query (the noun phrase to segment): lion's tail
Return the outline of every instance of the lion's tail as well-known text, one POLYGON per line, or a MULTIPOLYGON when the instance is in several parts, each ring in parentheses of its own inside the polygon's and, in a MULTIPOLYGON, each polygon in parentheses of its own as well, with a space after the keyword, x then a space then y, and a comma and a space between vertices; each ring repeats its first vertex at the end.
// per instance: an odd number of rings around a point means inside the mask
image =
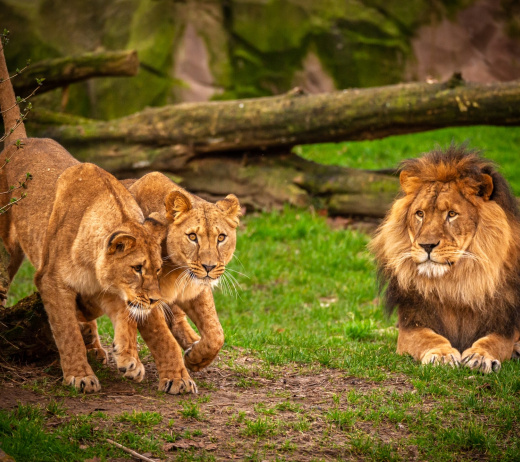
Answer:
POLYGON ((3 45, 0 45, 0 108, 2 112, 4 127, 7 136, 4 142, 4 146, 7 146, 10 140, 14 140, 27 137, 25 127, 21 117, 20 109, 17 103, 12 84, 10 79, 4 54, 3 45))

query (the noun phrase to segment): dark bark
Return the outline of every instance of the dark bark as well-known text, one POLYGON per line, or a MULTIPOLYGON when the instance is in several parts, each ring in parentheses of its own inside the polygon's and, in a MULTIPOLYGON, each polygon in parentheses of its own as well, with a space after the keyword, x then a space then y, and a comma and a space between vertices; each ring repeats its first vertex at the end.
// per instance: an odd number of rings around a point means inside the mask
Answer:
POLYGON ((120 76, 133 76, 137 74, 139 67, 139 63, 136 51, 109 51, 86 53, 82 55, 46 60, 31 65, 19 75, 12 79, 13 86, 17 95, 24 96, 30 93, 37 85, 36 78, 45 78, 37 93, 45 92, 59 87, 63 87, 73 83, 89 79, 93 77, 120 76))
POLYGON ((48 136, 78 151, 87 150, 99 144, 122 151, 135 163, 143 159, 135 152, 129 152, 135 145, 160 147, 169 158, 184 154, 182 150, 173 150, 171 146, 183 146, 194 154, 252 150, 287 149, 297 144, 381 138, 387 136, 429 130, 442 127, 483 124, 500 125, 518 125, 520 121, 520 81, 486 84, 453 81, 438 84, 414 83, 374 88, 347 90, 324 94, 307 95, 294 92, 282 96, 232 101, 181 104, 149 109, 124 118, 110 121, 91 121, 68 119, 68 123, 58 126, 43 115, 33 118, 33 132, 39 136, 48 136))
POLYGON ((39 294, 36 293, 23 299, 14 306, 0 309, 0 349, 3 358, 7 360, 29 361, 33 361, 45 358, 57 356, 57 351, 46 313, 39 294))
POLYGON ((291 147, 297 144, 334 141, 369 139, 442 127, 479 124, 516 125, 520 123, 520 81, 489 84, 466 83, 455 78, 448 82, 434 84, 416 83, 364 89, 356 89, 317 95, 305 95, 295 91, 281 96, 235 101, 181 104, 146 110, 125 118, 102 122, 43 112, 34 115, 30 127, 33 134, 54 138, 70 150, 80 160, 93 162, 121 177, 134 177, 155 169, 169 174, 190 191, 208 198, 219 197, 233 191, 247 205, 263 210, 289 203, 299 206, 313 206, 326 209, 332 214, 382 216, 399 190, 397 179, 390 175, 315 164, 290 153, 291 147))

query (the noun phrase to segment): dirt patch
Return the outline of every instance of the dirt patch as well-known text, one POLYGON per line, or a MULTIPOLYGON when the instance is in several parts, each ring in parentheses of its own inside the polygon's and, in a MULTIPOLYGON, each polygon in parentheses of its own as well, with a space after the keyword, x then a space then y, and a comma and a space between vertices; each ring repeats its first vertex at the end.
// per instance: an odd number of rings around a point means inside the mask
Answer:
MULTIPOLYGON (((385 422, 374 424, 354 419, 350 422, 341 420, 355 407, 346 397, 351 390, 358 396, 378 392, 385 394, 413 392, 414 388, 406 377, 396 377, 377 383, 351 376, 342 371, 293 364, 282 367, 265 366, 260 359, 249 356, 243 351, 230 350, 222 353, 215 363, 203 371, 191 374, 199 386, 199 395, 171 396, 156 391, 158 378, 155 366, 149 358, 145 358, 146 378, 142 383, 134 383, 121 377, 113 363, 106 366, 96 365, 96 372, 102 384, 102 392, 91 395, 71 396, 69 389, 61 385, 61 373, 56 364, 49 366, 14 366, 0 362, 0 409, 15 409, 19 403, 47 407, 52 400, 62 402, 68 416, 89 415, 100 411, 109 416, 107 425, 114 425, 111 419, 125 412, 142 411, 159 412, 162 416, 162 422, 153 428, 156 435, 172 435, 164 441, 161 454, 151 454, 156 458, 174 460, 187 452, 218 460, 252 459, 265 460, 286 459, 302 461, 315 460, 359 459, 352 450, 351 439, 366 435, 392 447, 408 460, 414 460, 416 455, 398 441, 407 436, 405 430, 394 424, 385 422), (189 416, 186 410, 189 403, 196 416, 189 416)), ((50 431, 64 420, 53 417, 45 422, 50 431)))

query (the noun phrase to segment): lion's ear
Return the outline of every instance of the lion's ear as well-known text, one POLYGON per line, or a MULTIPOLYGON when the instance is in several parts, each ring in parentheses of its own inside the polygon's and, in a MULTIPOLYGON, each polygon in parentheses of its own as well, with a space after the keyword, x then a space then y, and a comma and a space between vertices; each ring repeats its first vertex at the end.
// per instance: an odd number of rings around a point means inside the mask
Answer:
POLYGON ((226 217, 226 219, 231 226, 235 228, 239 225, 239 218, 241 215, 241 207, 238 199, 234 194, 230 194, 224 199, 216 202, 216 206, 223 212, 226 217))
POLYGON ((160 243, 166 236, 166 234, 168 223, 164 216, 157 212, 154 212, 147 217, 144 222, 144 226, 156 239, 160 243))
POLYGON ((112 255, 118 253, 124 253, 132 249, 136 244, 136 238, 132 235, 121 232, 114 232, 108 240, 107 249, 107 254, 112 255))
POLYGON ((482 174, 481 181, 481 183, 479 191, 479 196, 483 197, 484 200, 489 200, 494 188, 493 180, 491 176, 487 174, 482 174))
POLYGON ((167 195, 165 200, 166 214, 167 219, 176 224, 183 220, 183 215, 187 212, 192 209, 191 201, 186 195, 179 191, 172 191, 167 195))
POLYGON ((417 191, 417 177, 412 176, 409 172, 408 172, 404 170, 400 173, 399 181, 400 179, 400 184, 402 189, 405 194, 409 194, 417 191))

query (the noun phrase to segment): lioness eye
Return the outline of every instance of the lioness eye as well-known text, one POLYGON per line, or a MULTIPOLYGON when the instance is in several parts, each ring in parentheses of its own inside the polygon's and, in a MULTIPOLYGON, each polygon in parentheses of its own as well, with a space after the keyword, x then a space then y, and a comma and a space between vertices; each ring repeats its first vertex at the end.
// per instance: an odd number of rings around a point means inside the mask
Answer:
POLYGON ((188 236, 188 237, 191 241, 196 242, 197 240, 197 235, 194 233, 190 233, 188 236))
POLYGON ((142 265, 137 265, 132 267, 137 273, 141 273, 142 269, 142 265))
POLYGON ((423 218, 424 216, 424 212, 422 210, 418 210, 416 213, 416 216, 420 218, 423 218))
POLYGON ((452 218, 456 216, 457 215, 459 215, 454 211, 449 211, 448 213, 448 217, 452 218))
POLYGON ((223 234, 220 234, 218 237, 218 242, 223 242, 226 238, 227 236, 223 234))

